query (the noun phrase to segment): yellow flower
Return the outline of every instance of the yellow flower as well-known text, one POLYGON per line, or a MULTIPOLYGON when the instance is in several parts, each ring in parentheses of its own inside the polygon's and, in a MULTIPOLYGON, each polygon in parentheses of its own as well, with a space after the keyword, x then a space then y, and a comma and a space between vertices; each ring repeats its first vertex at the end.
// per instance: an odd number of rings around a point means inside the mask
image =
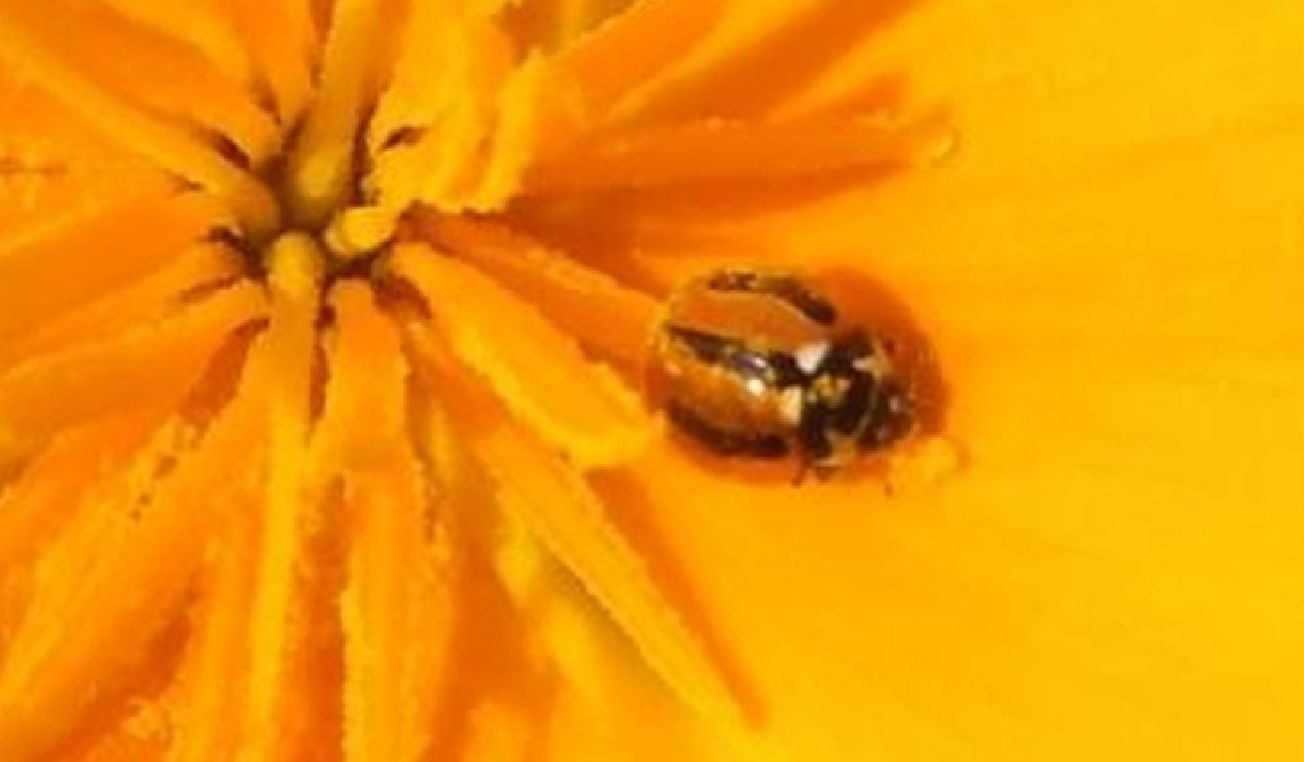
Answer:
POLYGON ((1293 474, 1304 444, 1303 145, 1296 9, 1091 2, 656 0, 296 0, 0 0, 0 333, 0 759, 833 759, 1296 759, 1298 742, 1304 482, 1293 474), (938 428, 963 454, 953 473, 939 441, 915 441, 882 473, 790 487, 665 436, 634 387, 660 294, 682 277, 721 260, 788 263, 851 295, 876 294, 906 316, 939 371, 938 428))

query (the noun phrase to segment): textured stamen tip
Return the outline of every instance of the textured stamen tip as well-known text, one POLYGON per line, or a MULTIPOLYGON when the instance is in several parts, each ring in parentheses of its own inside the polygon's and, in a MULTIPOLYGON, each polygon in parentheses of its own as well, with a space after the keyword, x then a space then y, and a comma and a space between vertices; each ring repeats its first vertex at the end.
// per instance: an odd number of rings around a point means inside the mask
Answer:
POLYGON ((287 177, 285 195, 290 217, 296 226, 304 229, 318 230, 326 226, 346 195, 352 174, 351 162, 345 146, 323 146, 312 152, 302 155, 302 161, 293 165, 287 177))
POLYGON ((323 253, 312 236, 298 232, 292 232, 281 235, 270 246, 267 253, 269 283, 274 292, 286 294, 304 294, 316 290, 321 284, 325 268, 323 253))
POLYGON ((323 240, 330 250, 343 258, 350 259, 378 250, 394 237, 398 224, 398 217, 396 212, 386 207, 351 207, 338 214, 323 234, 323 240))

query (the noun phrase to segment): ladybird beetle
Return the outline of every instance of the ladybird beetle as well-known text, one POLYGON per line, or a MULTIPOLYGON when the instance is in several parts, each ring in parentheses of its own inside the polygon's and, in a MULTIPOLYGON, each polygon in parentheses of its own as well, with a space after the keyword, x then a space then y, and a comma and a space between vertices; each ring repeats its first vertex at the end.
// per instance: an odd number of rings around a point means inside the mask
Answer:
POLYGON ((649 389, 676 428, 720 455, 776 459, 795 456, 800 464, 799 481, 809 468, 822 479, 844 466, 857 455, 883 449, 904 437, 915 424, 909 388, 893 360, 891 343, 863 327, 842 325, 835 304, 797 277, 780 271, 724 269, 691 280, 670 296, 656 330, 647 381, 649 389))

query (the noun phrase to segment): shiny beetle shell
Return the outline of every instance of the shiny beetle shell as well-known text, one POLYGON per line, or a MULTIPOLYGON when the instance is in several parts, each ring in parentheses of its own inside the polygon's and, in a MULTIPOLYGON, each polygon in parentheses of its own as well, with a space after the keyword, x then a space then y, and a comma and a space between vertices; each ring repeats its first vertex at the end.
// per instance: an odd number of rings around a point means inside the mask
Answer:
POLYGON ((648 376, 649 390, 676 428, 718 454, 762 458, 796 457, 803 473, 809 468, 822 477, 842 468, 858 454, 880 450, 903 438, 914 425, 908 387, 893 360, 890 343, 862 326, 844 325, 834 304, 796 276, 777 271, 726 268, 689 281, 669 298, 656 332, 648 376))

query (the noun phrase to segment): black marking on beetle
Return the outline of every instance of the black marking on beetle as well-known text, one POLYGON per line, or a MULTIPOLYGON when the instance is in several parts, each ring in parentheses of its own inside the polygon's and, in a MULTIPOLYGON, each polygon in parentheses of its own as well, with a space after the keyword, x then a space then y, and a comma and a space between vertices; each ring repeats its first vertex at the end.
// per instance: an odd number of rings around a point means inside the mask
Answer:
MULTIPOLYGON (((852 435, 866 420, 866 414, 878 393, 879 381, 868 374, 856 368, 856 362, 872 356, 874 351, 866 335, 859 330, 838 340, 826 354, 815 373, 815 379, 826 378, 826 385, 831 386, 841 383, 845 387, 836 398, 819 396, 811 402, 813 406, 826 410, 827 426, 845 435, 852 435)), ((814 389, 823 385, 813 384, 814 389)))
POLYGON ((855 376, 850 381, 849 386, 839 403, 830 409, 828 415, 828 426, 845 435, 851 435, 866 419, 866 413, 870 409, 871 399, 875 394, 874 383, 862 376, 855 376))
POLYGON ((838 320, 837 309, 828 301, 808 288, 797 278, 786 275, 740 270, 726 270, 714 274, 705 282, 709 290, 724 292, 743 292, 770 295, 790 305, 811 320, 822 325, 831 326, 838 320))
POLYGON ((713 334, 694 330, 675 325, 665 325, 665 331, 674 341, 686 347, 701 361, 708 364, 717 364, 723 361, 727 354, 736 346, 741 346, 740 342, 713 334))
POLYGON ((805 459, 816 462, 822 461, 830 457, 834 450, 827 434, 827 423, 828 411, 820 404, 810 404, 807 394, 807 404, 803 405, 802 413, 797 429, 797 437, 801 445, 805 459))
POLYGON ((865 418, 871 423, 860 433, 857 441, 859 448, 867 451, 880 449, 900 439, 908 433, 914 425, 915 410, 908 393, 899 382, 888 380, 879 385, 872 401, 873 409, 865 418))
POLYGON ((790 450, 788 442, 780 434, 728 430, 717 426, 707 421, 683 404, 672 400, 666 405, 666 413, 671 422, 718 454, 728 456, 737 455, 761 458, 781 458, 787 456, 790 450))
POLYGON ((672 325, 667 325, 665 330, 672 340, 680 343, 691 351, 697 359, 706 364, 725 367, 745 378, 758 378, 769 386, 780 387, 806 384, 806 378, 792 356, 786 353, 752 348, 741 340, 672 325))

